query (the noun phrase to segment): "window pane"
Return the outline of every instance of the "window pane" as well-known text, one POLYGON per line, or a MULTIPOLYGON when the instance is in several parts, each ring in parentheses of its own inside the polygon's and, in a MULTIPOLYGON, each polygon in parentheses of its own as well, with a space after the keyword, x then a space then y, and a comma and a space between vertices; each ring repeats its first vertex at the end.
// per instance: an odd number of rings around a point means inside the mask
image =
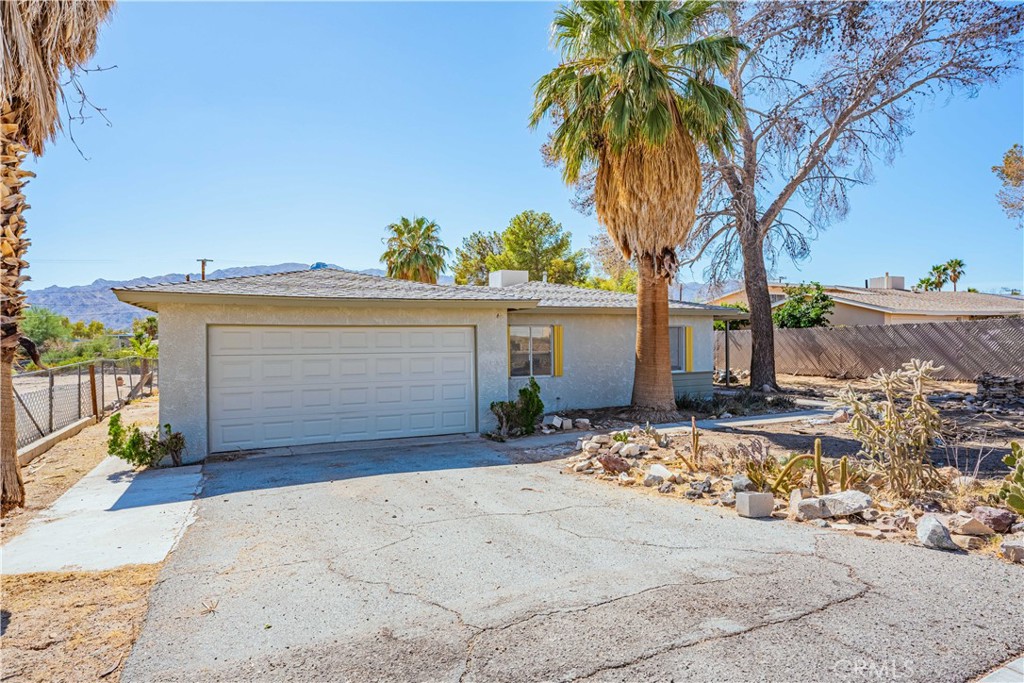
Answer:
POLYGON ((553 347, 552 332, 552 328, 548 326, 535 326, 530 328, 532 340, 532 369, 534 376, 551 376, 553 369, 553 364, 552 351, 553 347))
POLYGON ((684 343, 683 328, 677 327, 670 327, 669 331, 670 345, 670 354, 671 370, 678 371, 683 369, 682 360, 684 351, 683 350, 684 343))
POLYGON ((527 376, 531 375, 530 358, 530 328, 525 326, 511 326, 509 339, 511 364, 510 375, 514 377, 527 376))

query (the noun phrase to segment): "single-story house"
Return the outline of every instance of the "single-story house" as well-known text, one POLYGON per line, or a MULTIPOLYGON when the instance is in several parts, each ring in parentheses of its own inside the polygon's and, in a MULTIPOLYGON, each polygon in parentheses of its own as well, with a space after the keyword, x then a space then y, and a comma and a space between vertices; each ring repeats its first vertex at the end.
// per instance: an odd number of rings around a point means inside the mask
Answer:
MULTIPOLYGON (((119 300, 160 313, 160 419, 185 435, 189 461, 201 460, 210 453, 348 441, 489 431, 496 426, 489 404, 515 397, 531 375, 537 379, 547 411, 627 405, 631 396, 635 351, 635 295, 529 281, 524 271, 492 272, 489 286, 431 285, 331 269, 114 289, 119 300)), ((737 311, 700 304, 670 302, 673 379, 677 393, 708 394, 713 386, 713 318, 734 319, 737 311)))
MULTIPOLYGON (((904 289, 904 277, 887 275, 867 280, 864 288, 841 285, 822 285, 824 290, 833 300, 835 305, 828 322, 833 326, 886 325, 917 323, 956 322, 996 317, 1024 316, 1024 299, 1003 295, 961 291, 921 291, 904 289)), ((747 305, 746 289, 740 288, 711 299, 709 303, 720 306, 738 303, 747 305)), ((785 289, 793 284, 770 282, 768 286, 773 308, 782 304, 787 298, 785 289)))

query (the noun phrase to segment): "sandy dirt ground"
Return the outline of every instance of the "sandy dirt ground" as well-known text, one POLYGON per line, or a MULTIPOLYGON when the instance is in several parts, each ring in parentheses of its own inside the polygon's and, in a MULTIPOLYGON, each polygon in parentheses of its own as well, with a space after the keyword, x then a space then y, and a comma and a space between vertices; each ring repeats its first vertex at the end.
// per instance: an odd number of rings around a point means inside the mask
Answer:
MULTIPOLYGON (((0 521, 0 540, 4 543, 22 531, 33 517, 51 504, 107 456, 106 444, 108 423, 104 421, 86 428, 75 436, 58 444, 28 464, 22 471, 26 492, 26 508, 16 509, 0 521)), ((156 426, 158 419, 158 399, 154 397, 132 402, 121 411, 123 423, 143 426, 156 426)))
MULTIPOLYGON (((116 681, 137 635, 146 611, 149 592, 157 577, 161 565, 135 565, 102 572, 54 572, 0 576, 0 681, 116 681)), ((106 457, 107 421, 103 421, 54 446, 23 469, 27 505, 2 519, 2 539, 4 543, 25 529, 30 520, 68 490, 106 457)), ((136 401, 122 409, 123 421, 144 426, 157 425, 158 401, 154 398, 136 401)))
POLYGON ((139 632, 147 607, 149 593, 162 565, 135 565, 102 572, 39 573, 4 576, 0 585, 0 618, 2 622, 0 679, 37 682, 118 681, 123 664, 139 632))
MULTIPOLYGON (((777 379, 780 386, 785 391, 827 398, 836 396, 847 384, 857 391, 867 392, 871 390, 871 385, 867 379, 843 379, 815 376, 808 376, 785 374, 778 374, 777 379)), ((931 380, 928 384, 928 393, 935 394, 952 392, 969 393, 976 393, 976 384, 972 382, 931 380)))

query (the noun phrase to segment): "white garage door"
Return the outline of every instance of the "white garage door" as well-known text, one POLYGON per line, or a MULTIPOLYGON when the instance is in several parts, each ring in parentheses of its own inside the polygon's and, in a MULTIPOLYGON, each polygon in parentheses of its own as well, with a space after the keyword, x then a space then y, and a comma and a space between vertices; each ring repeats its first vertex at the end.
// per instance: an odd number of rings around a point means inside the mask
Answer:
POLYGON ((474 376, 474 335, 471 327, 335 327, 211 326, 208 331, 210 448, 212 452, 318 443, 459 433, 476 431, 474 376))

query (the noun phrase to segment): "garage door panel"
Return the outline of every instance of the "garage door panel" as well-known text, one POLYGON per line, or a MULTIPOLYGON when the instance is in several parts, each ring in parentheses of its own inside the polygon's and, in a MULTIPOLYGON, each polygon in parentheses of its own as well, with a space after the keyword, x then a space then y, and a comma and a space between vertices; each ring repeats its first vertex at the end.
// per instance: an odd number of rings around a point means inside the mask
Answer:
POLYGON ((210 451, 463 432, 475 429, 473 328, 242 328, 213 326, 209 335, 209 378, 210 451))

